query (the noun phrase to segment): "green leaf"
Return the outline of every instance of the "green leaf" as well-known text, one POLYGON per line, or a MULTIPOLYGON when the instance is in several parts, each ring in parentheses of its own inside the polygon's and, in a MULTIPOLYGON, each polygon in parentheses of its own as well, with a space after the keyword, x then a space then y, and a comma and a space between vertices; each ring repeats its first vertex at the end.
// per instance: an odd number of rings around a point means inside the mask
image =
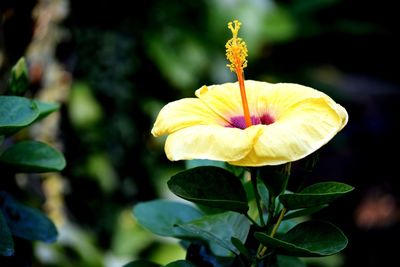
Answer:
POLYGON ((179 227, 188 232, 191 236, 206 240, 210 242, 210 244, 216 244, 237 254, 240 252, 231 242, 231 238, 234 237, 243 243, 245 242, 250 228, 250 224, 244 215, 234 212, 226 212, 218 214, 204 216, 198 219, 185 224, 178 224, 179 227))
POLYGON ((14 245, 12 236, 6 221, 1 210, 0 211, 0 255, 3 256, 10 256, 14 254, 14 245))
POLYGON ((161 265, 153 263, 149 261, 143 260, 136 260, 138 261, 131 262, 122 266, 123 267, 161 267, 161 265))
POLYGON ((192 160, 187 160, 185 161, 185 165, 186 169, 191 169, 196 167, 205 166, 212 166, 224 168, 226 165, 226 163, 222 161, 218 161, 203 159, 194 159, 192 160))
POLYGON ((325 205, 316 206, 308 208, 299 209, 287 212, 283 219, 286 220, 298 217, 309 215, 313 214, 328 206, 328 205, 325 204, 325 205))
POLYGON ((277 266, 280 267, 306 267, 306 264, 298 258, 284 255, 277 255, 277 266))
POLYGON ((248 259, 251 259, 251 255, 250 253, 243 243, 238 239, 234 237, 232 237, 231 240, 231 242, 236 248, 240 253, 240 254, 244 256, 248 259))
POLYGON ((9 226, 11 233, 16 236, 22 238, 29 240, 39 240, 45 242, 54 242, 56 239, 58 234, 55 226, 52 221, 43 214, 43 213, 36 209, 25 206, 14 201, 13 198, 4 192, 0 192, 0 197, 4 199, 4 202, 2 208, 3 214, 9 226))
POLYGON ((264 233, 258 232, 255 233, 255 237, 263 244, 271 248, 273 248, 280 254, 301 257, 312 257, 333 255, 341 251, 347 246, 348 240, 340 229, 330 223, 317 221, 306 221, 308 222, 301 223, 297 225, 290 230, 280 239, 272 238, 264 233))
POLYGON ((139 224, 156 234, 163 236, 180 237, 185 235, 185 232, 174 226, 178 224, 183 224, 201 217, 203 214, 198 210, 193 207, 177 202, 162 200, 152 200, 154 201, 145 202, 137 204, 133 209, 133 213, 139 223, 139 224))
POLYGON ((230 172, 222 168, 211 166, 204 166, 190 169, 179 173, 173 176, 168 182, 168 187, 173 193, 182 198, 193 202, 207 206, 245 213, 249 209, 245 191, 242 184, 239 179, 230 172))
POLYGON ((29 125, 38 117, 40 112, 35 102, 27 98, 15 96, 0 96, 0 135, 8 135, 13 133, 29 125))
POLYGON ((209 215, 219 213, 225 212, 226 211, 218 208, 217 208, 206 206, 200 204, 196 204, 196 206, 200 211, 204 213, 204 215, 209 215))
POLYGON ((293 228, 300 223, 299 221, 295 220, 283 220, 280 224, 277 231, 277 234, 282 235, 286 234, 289 230, 293 228))
POLYGON ((335 182, 320 182, 322 183, 317 183, 305 188, 298 193, 288 194, 281 195, 279 198, 286 208, 291 209, 296 209, 312 207, 327 204, 348 193, 352 191, 354 187, 343 183, 335 182))
POLYGON ((25 93, 28 88, 29 82, 29 76, 28 67, 26 62, 24 58, 22 57, 13 67, 11 70, 11 74, 8 82, 9 90, 13 95, 21 95, 25 93))
POLYGON ((270 199, 268 189, 265 185, 266 184, 258 182, 257 185, 257 189, 260 196, 260 198, 265 207, 268 207, 270 199))
POLYGON ((39 110, 39 115, 37 119, 35 120, 39 120, 43 118, 56 111, 60 108, 60 104, 56 103, 43 102, 38 100, 33 100, 38 108, 39 110))
POLYGON ((30 140, 17 143, 5 150, 0 156, 0 163, 8 165, 13 169, 19 172, 40 172, 61 171, 65 167, 66 163, 64 157, 60 152, 48 145, 44 143, 30 140))
POLYGON ((177 260, 179 261, 172 262, 166 265, 165 267, 197 267, 194 264, 188 261, 184 260, 177 260))

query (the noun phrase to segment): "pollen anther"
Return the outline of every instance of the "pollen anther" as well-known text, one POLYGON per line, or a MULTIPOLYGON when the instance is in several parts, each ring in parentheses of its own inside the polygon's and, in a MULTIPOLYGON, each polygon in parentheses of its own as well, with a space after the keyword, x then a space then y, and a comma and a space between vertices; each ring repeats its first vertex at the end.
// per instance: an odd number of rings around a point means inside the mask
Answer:
POLYGON ((246 57, 248 56, 248 52, 246 44, 241 38, 238 38, 238 32, 240 28, 241 24, 238 20, 234 20, 233 23, 231 22, 228 23, 228 27, 231 31, 233 36, 230 40, 228 40, 225 46, 226 50, 226 56, 230 63, 231 64, 227 64, 231 71, 235 71, 242 70, 247 66, 247 62, 246 57))

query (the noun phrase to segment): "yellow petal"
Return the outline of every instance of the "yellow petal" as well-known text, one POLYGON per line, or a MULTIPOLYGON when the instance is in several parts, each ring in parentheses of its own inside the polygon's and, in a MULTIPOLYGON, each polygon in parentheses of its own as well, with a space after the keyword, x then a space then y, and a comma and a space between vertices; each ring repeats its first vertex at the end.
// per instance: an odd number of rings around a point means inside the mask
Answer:
MULTIPOLYGON (((286 110, 291 106, 300 102, 306 99, 313 98, 327 97, 325 94, 312 88, 296 84, 284 83, 273 84, 269 83, 250 80, 246 80, 245 85, 248 102, 251 115, 259 117, 267 113, 275 117, 279 116, 280 112, 286 110)), ((227 83, 219 85, 204 86, 196 91, 196 96, 200 99, 216 113, 223 117, 229 122, 232 117, 239 116, 243 116, 243 111, 238 82, 234 83, 227 83)))
POLYGON ((230 163, 234 165, 251 166, 274 165, 280 164, 297 160, 305 157, 318 149, 328 142, 335 134, 343 128, 345 122, 347 122, 347 114, 343 108, 336 104, 336 109, 331 107, 332 103, 330 98, 322 97, 320 98, 310 98, 298 103, 283 111, 276 122, 268 126, 258 125, 252 127, 262 127, 262 132, 254 146, 254 149, 249 153, 247 157, 239 161, 230 163))
POLYGON ((158 116, 152 130, 152 134, 157 137, 166 134, 170 134, 187 127, 195 125, 205 125, 210 124, 227 125, 228 123, 219 116, 205 105, 201 100, 194 98, 185 98, 180 100, 172 102, 163 107, 158 116))
POLYGON ((252 81, 247 81, 246 86, 249 90, 249 94, 254 100, 254 104, 257 108, 257 114, 261 116, 266 113, 272 115, 276 120, 289 109, 293 106, 299 104, 305 100, 323 98, 327 100, 328 104, 332 104, 337 105, 327 95, 310 87, 303 86, 298 84, 286 83, 281 83, 273 84, 264 82, 252 81))
POLYGON ((335 105, 334 106, 334 107, 339 115, 342 119, 342 127, 341 125, 340 130, 343 129, 346 124, 347 124, 348 120, 348 115, 346 110, 341 105, 337 104, 335 105))
MULTIPOLYGON (((238 83, 224 83, 226 84, 218 85, 204 86, 194 92, 198 98, 202 100, 205 105, 206 105, 216 113, 225 118, 225 120, 229 121, 231 117, 243 115, 243 109, 240 95, 240 91, 238 83)), ((251 109, 251 103, 250 106, 251 109)))
POLYGON ((165 146, 165 151, 168 158, 174 161, 179 160, 202 159, 206 159, 224 161, 236 161, 246 157, 248 153, 252 150, 254 143, 257 138, 260 129, 254 127, 243 130, 239 129, 213 125, 199 125, 182 129, 168 136, 165 146))

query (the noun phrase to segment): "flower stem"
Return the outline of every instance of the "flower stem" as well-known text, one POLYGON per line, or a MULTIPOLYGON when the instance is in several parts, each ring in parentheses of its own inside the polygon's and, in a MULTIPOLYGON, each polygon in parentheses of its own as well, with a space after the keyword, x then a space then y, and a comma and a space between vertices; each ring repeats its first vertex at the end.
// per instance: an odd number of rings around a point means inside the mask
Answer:
POLYGON ((252 168, 251 171, 251 181, 253 190, 255 197, 257 207, 260 219, 261 226, 263 227, 265 224, 262 207, 261 206, 261 201, 259 193, 257 187, 257 169, 252 168))

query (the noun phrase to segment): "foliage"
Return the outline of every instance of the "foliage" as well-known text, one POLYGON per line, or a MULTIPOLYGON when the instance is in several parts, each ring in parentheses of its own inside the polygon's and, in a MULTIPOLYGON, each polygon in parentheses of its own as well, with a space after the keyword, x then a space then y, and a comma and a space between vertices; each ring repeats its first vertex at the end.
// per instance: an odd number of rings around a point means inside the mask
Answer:
MULTIPOLYGON (((16 136, 17 133, 37 122, 58 109, 59 105, 54 103, 47 103, 21 96, 15 95, 22 95, 28 90, 28 74, 26 61, 22 57, 12 69, 7 92, 9 95, 0 96, 0 139, 2 140, 0 145, 0 169, 3 174, 1 179, 14 179, 15 173, 38 173, 60 171, 65 167, 66 163, 63 155, 57 150, 46 143, 32 140, 19 140, 16 136)), ((37 240, 49 243, 55 241, 58 235, 57 230, 54 224, 47 216, 37 209, 29 207, 16 201, 7 190, 7 188, 1 188, 0 193, 0 255, 7 257, 13 256, 15 253, 22 254, 16 250, 15 239, 19 239, 31 241, 37 240)))
POLYGON ((347 245, 348 240, 341 230, 332 224, 327 222, 315 220, 308 220, 306 216, 325 207, 334 200, 352 191, 353 187, 343 183, 333 182, 322 182, 307 186, 298 193, 287 191, 287 185, 290 174, 291 162, 282 168, 270 167, 276 170, 269 173, 270 177, 260 177, 268 172, 260 172, 253 168, 249 170, 250 178, 254 191, 246 196, 245 190, 246 180, 221 167, 209 166, 195 167, 176 174, 169 180, 168 185, 171 191, 178 196, 201 206, 217 209, 217 213, 206 214, 198 207, 180 203, 172 203, 159 200, 141 203, 135 206, 133 210, 136 217, 143 226, 155 233, 178 238, 189 242, 186 263, 198 266, 209 264, 213 266, 276 266, 285 267, 298 265, 303 266, 301 262, 294 257, 321 257, 335 254, 343 250, 347 245), (260 213, 253 218, 248 214, 249 207, 255 201, 260 213), (293 227, 289 229, 281 229, 283 219, 288 223, 292 222, 293 227), (270 186, 268 180, 275 181, 270 186), (189 216, 188 210, 194 215, 189 216), (296 219, 303 218, 301 222, 296 219), (192 248, 197 243, 196 249, 192 248))

